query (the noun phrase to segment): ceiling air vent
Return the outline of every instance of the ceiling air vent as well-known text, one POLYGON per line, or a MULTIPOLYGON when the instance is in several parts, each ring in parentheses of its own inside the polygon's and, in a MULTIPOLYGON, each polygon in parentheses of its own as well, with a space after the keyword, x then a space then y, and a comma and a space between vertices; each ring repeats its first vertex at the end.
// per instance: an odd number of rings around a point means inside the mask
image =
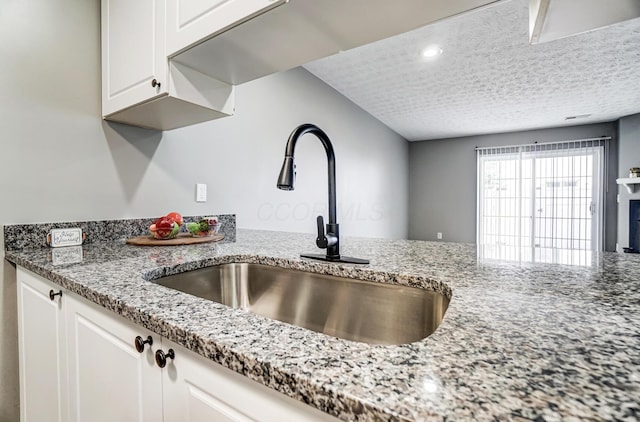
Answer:
POLYGON ((583 114, 581 115, 569 116, 565 117, 565 120, 569 120, 582 119, 587 118, 591 116, 591 114, 583 114))

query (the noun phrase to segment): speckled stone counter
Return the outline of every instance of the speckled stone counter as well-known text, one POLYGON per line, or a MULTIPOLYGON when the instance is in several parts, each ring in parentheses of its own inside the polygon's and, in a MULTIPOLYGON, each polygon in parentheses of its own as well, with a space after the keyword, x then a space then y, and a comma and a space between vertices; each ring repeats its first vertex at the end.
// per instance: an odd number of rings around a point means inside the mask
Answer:
POLYGON ((343 254, 372 259, 369 266, 326 263, 299 259, 299 252, 314 252, 314 235, 238 230, 236 242, 172 247, 137 247, 118 242, 98 242, 85 246, 83 263, 53 266, 47 248, 6 251, 6 259, 25 267, 157 333, 269 387, 345 420, 640 420, 640 256, 608 253, 593 257, 589 266, 479 262, 473 245, 431 242, 343 239, 343 254), (419 342, 397 346, 371 345, 337 339, 168 289, 148 281, 161 276, 226 262, 254 262, 376 281, 418 286, 443 292, 452 298, 443 322, 433 335, 419 342))

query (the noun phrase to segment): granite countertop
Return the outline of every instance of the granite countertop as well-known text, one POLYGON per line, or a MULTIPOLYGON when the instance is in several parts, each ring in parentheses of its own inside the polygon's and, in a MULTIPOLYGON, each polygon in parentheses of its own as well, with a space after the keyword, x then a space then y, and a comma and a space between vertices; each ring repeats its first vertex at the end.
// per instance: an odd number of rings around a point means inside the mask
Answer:
POLYGON ((85 246, 83 263, 53 266, 48 248, 7 251, 5 258, 37 273, 82 296, 204 356, 283 393, 345 420, 636 420, 640 419, 640 255, 606 253, 595 256, 584 266, 478 261, 474 244, 371 239, 341 239, 343 254, 371 259, 371 265, 332 264, 300 259, 299 252, 314 252, 314 235, 238 230, 236 242, 169 247, 138 247, 119 242, 98 242, 85 246), (164 275, 226 262, 254 262, 377 281, 425 287, 451 295, 451 302, 441 325, 431 336, 419 342, 397 346, 371 345, 338 339, 198 298, 146 281, 164 275))

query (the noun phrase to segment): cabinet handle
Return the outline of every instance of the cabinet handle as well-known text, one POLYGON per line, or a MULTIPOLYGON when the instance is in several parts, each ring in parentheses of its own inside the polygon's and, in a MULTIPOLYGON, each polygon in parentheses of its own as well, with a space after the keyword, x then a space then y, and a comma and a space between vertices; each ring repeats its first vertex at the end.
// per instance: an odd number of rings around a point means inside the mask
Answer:
POLYGON ((140 353, 144 353, 145 344, 149 344, 149 346, 153 346, 153 340, 151 336, 148 336, 146 340, 144 340, 141 336, 137 336, 135 339, 135 346, 136 350, 140 353))
POLYGON ((56 296, 62 296, 62 291, 60 290, 59 292, 55 293, 54 290, 50 290, 49 295, 50 300, 52 301, 54 300, 56 296))
POLYGON ((166 359, 168 358, 173 359, 175 358, 175 354, 173 349, 169 349, 167 353, 166 354, 161 350, 157 350, 155 354, 155 359, 157 364, 160 368, 164 368, 165 367, 167 362, 166 359))
POLYGON ((161 83, 154 78, 151 82, 152 87, 156 87, 160 88, 161 84, 161 83))

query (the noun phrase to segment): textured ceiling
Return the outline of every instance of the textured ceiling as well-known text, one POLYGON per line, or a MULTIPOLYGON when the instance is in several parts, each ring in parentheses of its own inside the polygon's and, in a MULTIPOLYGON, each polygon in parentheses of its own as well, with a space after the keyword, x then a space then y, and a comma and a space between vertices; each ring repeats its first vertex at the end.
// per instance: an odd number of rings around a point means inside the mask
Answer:
POLYGON ((528 45, 528 0, 503 1, 495 6, 458 16, 403 34, 307 64, 305 68, 320 78, 408 140, 413 141, 610 121, 640 112, 640 18, 624 22, 601 29, 537 45, 528 45), (420 54, 425 45, 439 44, 445 52, 435 60, 423 59, 420 54), (588 118, 565 120, 566 116, 591 114, 588 118))

